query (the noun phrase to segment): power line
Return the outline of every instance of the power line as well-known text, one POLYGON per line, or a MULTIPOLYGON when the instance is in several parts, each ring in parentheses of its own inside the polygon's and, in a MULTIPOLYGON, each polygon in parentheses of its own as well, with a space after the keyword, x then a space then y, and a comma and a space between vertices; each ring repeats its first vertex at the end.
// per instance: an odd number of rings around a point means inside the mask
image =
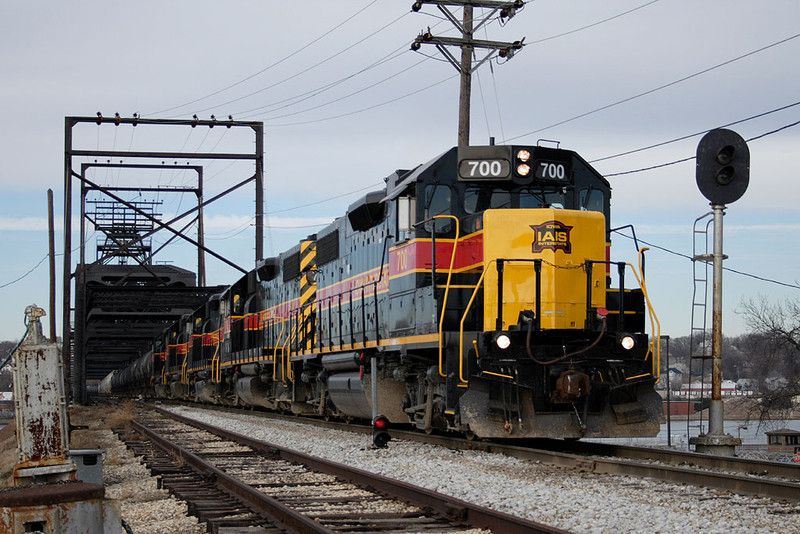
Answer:
MULTIPOLYGON (((723 270, 761 281, 795 289, 800 289, 800 285, 792 284, 787 283, 763 277, 723 266, 723 270)), ((692 257, 688 255, 674 251, 665 247, 659 246, 641 239, 637 239, 638 243, 642 243, 652 248, 660 250, 669 254, 674 255, 687 260, 693 261, 692 257)), ((633 240, 633 237, 616 230, 614 232, 623 237, 633 240)))
POLYGON ((354 92, 326 102, 301 110, 292 112, 277 116, 270 117, 268 120, 275 120, 297 115, 318 109, 347 99, 369 90, 377 86, 395 78, 417 67, 426 61, 428 59, 423 59, 408 67, 372 84, 364 87, 354 92))
POLYGON ((12 281, 2 285, 0 285, 0 289, 10 286, 20 281, 28 276, 34 272, 42 263, 49 258, 49 254, 46 254, 37 264, 26 273, 18 278, 12 281))
POLYGON ((267 215, 273 215, 277 213, 281 213, 298 209, 317 205, 336 199, 351 195, 365 190, 372 189, 379 187, 383 184, 373 184, 353 191, 334 196, 318 201, 306 204, 294 206, 292 207, 274 211, 271 212, 267 215))
POLYGON ((520 138, 538 133, 591 115, 651 94, 689 80, 756 54, 780 45, 800 37, 800 33, 773 43, 731 59, 681 78, 635 95, 620 100, 552 124, 520 135, 505 139, 506 142, 515 140, 520 138))
POLYGON ((404 46, 393 51, 370 65, 339 79, 308 91, 277 101, 247 110, 236 112, 237 116, 253 117, 250 114, 260 111, 270 112, 266 108, 274 108, 273 111, 290 107, 315 97, 334 88, 351 79, 372 69, 392 61, 402 56, 408 52, 407 47, 404 46))
POLYGON ((526 43, 526 45, 537 44, 583 31, 621 17, 658 2, 660 0, 652 0, 652 1, 634 8, 591 24, 562 33, 526 43))
MULTIPOLYGON (((696 155, 656 165, 633 170, 614 173, 604 174, 605 178, 632 174, 661 168, 696 159, 696 155)), ((794 122, 764 133, 757 136, 746 139, 746 142, 757 140, 769 136, 800 124, 800 120, 794 122)))
POLYGON ((194 100, 162 110, 153 113, 155 116, 197 103, 222 93, 240 85, 281 64, 324 38, 338 29, 370 7, 375 4, 379 0, 372 0, 371 2, 348 17, 315 39, 286 56, 251 75, 241 80, 210 94, 194 100))
MULTIPOLYGON (((237 116, 254 117, 253 113, 264 110, 268 108, 283 109, 300 103, 309 99, 317 96, 354 78, 359 75, 390 62, 403 56, 409 52, 409 41, 385 55, 371 64, 355 72, 311 90, 280 100, 254 108, 247 110, 235 112, 237 116), (286 104, 281 107, 280 104, 286 104)), ((379 31, 400 20, 401 16, 397 19, 390 23, 379 31)), ((431 56, 425 56, 431 59, 435 59, 439 61, 445 61, 431 56)), ((363 91, 363 89, 351 94, 351 95, 363 91)), ((442 22, 432 26, 435 27, 442 22)))
MULTIPOLYGON (((632 154, 656 148, 702 135, 709 131, 708 129, 698 132, 644 147, 596 159, 590 160, 589 163, 594 163, 632 154)), ((800 101, 794 103, 742 119, 719 126, 719 128, 725 128, 753 120, 759 118, 800 105, 800 101)))
POLYGON ((251 93, 245 95, 220 104, 197 110, 198 113, 225 106, 235 103, 259 94, 292 80, 326 63, 352 49, 389 27, 409 14, 404 12, 404 14, 370 34, 340 51, 335 53, 305 69, 290 76, 284 77, 276 82, 251 93))
POLYGON ((368 111, 396 102, 415 95, 442 84, 460 75, 456 74, 439 81, 428 85, 417 90, 395 98, 380 103, 356 110, 341 114, 318 119, 291 123, 275 124, 269 125, 272 127, 280 127, 304 125, 328 121, 350 116, 368 111))

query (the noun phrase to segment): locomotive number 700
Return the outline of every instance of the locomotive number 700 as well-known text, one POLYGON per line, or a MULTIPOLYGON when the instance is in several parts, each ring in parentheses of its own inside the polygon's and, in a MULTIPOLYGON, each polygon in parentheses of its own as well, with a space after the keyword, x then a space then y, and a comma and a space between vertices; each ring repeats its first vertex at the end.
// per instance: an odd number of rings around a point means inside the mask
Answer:
POLYGON ((536 178, 554 180, 566 180, 566 166, 562 163, 558 163, 539 161, 536 170, 536 178))
POLYGON ((464 179, 501 179, 508 178, 510 174, 510 165, 508 161, 500 159, 474 159, 472 160, 462 160, 459 167, 459 176, 464 179))
POLYGON ((485 161, 468 161, 467 163, 470 169, 469 172, 470 176, 493 177, 500 176, 503 169, 500 161, 495 160, 491 161, 483 160, 485 161))

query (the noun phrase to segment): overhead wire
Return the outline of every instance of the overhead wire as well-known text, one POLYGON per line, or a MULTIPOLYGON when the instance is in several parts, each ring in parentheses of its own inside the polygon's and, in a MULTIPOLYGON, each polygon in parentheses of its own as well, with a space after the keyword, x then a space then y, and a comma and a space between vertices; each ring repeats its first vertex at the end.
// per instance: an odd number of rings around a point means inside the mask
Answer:
MULTIPOLYGON (((314 89, 288 98, 247 110, 236 112, 236 116, 242 116, 246 118, 252 118, 256 117, 255 112, 264 111, 268 108, 274 107, 288 102, 292 102, 276 109, 281 109, 292 106, 321 94, 379 66, 383 65, 405 55, 410 52, 409 42, 395 49, 369 65, 355 72, 314 89)), ((445 60, 424 54, 420 54, 427 58, 440 61, 447 61, 445 60)), ((399 21, 403 17, 399 17, 380 30, 399 21)), ((345 96, 350 96, 360 93, 363 89, 350 94, 345 96)), ((362 39, 362 42, 373 35, 372 34, 366 38, 362 39)), ((444 21, 441 21, 432 27, 435 27, 444 21)), ((407 67, 403 72, 409 70, 407 67)), ((373 84, 372 87, 379 84, 373 84)))
POLYGON ((649 6, 659 1, 660 0, 653 0, 644 4, 618 14, 596 22, 588 25, 584 26, 559 34, 528 42, 526 45, 537 44, 576 33, 584 30, 589 29, 624 16, 649 6))
POLYGON ((404 50, 403 47, 392 52, 360 70, 311 90, 301 93, 255 108, 236 112, 236 116, 247 116, 258 111, 267 111, 267 108, 283 109, 307 100, 334 88, 351 79, 371 69, 389 62, 405 54, 409 50, 404 50), (397 52, 403 50, 398 54, 397 52))
POLYGON ((315 44, 343 26, 373 5, 379 0, 373 0, 365 6, 346 18, 341 22, 337 24, 329 30, 293 52, 253 74, 250 75, 236 82, 203 97, 175 106, 162 110, 153 113, 153 115, 159 115, 197 103, 220 94, 236 87, 252 79, 285 62, 309 47, 315 44))
POLYGON ((333 200, 351 195, 366 190, 382 186, 384 184, 373 184, 348 192, 326 198, 322 200, 300 205, 298 205, 270 212, 269 215, 291 211, 298 209, 318 205, 333 200))
MULTIPOLYGON (((594 163, 624 156, 656 148, 702 135, 710 130, 703 130, 701 131, 686 135, 666 141, 643 147, 600 158, 589 160, 589 163, 594 163)), ((748 117, 719 126, 719 128, 726 128, 756 119, 800 105, 800 101, 790 104, 748 117)))
POLYGON ((395 73, 372 84, 364 87, 354 92, 348 94, 305 109, 268 118, 265 120, 276 120, 301 114, 311 111, 342 101, 360 94, 410 71, 428 60, 424 59, 414 64, 409 66, 402 70, 395 73))
POLYGON ((505 141, 511 141, 547 130, 594 114, 640 98, 679 84, 746 58, 788 42, 800 37, 800 33, 794 35, 780 40, 712 66, 701 70, 673 81, 634 95, 577 115, 517 136, 505 139, 505 141))
MULTIPOLYGON (((778 285, 795 289, 800 289, 800 285, 783 282, 776 280, 763 277, 735 269, 723 266, 724 270, 743 276, 778 285)), ((694 261, 692 257, 686 254, 681 253, 659 245, 649 242, 637 237, 635 241, 646 245, 651 248, 660 250, 667 253, 690 261, 694 261)), ((617 230, 613 230, 613 232, 628 239, 634 240, 634 237, 617 230)))
MULTIPOLYGON (((689 161, 696 159, 696 155, 687 157, 660 164, 632 170, 613 173, 604 174, 605 178, 633 174, 657 169, 689 161)), ((745 140, 746 142, 750 142, 756 140, 775 134, 795 126, 800 125, 800 120, 764 133, 745 140)))
POLYGON ((366 107, 348 112, 332 116, 311 120, 279 124, 272 124, 271 127, 282 127, 303 125, 312 124, 333 120, 358 114, 378 108, 407 98, 423 92, 451 80, 459 75, 455 74, 414 91, 386 101, 366 107))
POLYGON ((237 98, 229 100, 223 103, 197 110, 198 113, 225 106, 232 104, 262 93, 268 90, 281 85, 302 75, 326 63, 352 49, 361 44, 365 41, 389 27, 408 15, 408 12, 404 14, 365 37, 347 47, 304 69, 290 76, 283 77, 278 81, 267 86, 237 98))
MULTIPOLYGON (((296 122, 285 124, 271 125, 274 126, 293 126, 311 124, 345 117, 349 116, 366 111, 392 103, 404 98, 406 97, 399 97, 401 98, 392 99, 377 105, 368 107, 342 114, 331 117, 312 120, 308 121, 296 122)), ((652 1, 632 9, 597 22, 590 25, 567 32, 563 34, 558 35, 542 40, 547 40, 565 35, 567 35, 592 27, 596 26, 603 23, 623 16, 638 10, 642 8, 652 4, 659 0, 654 0, 652 1)), ((342 100, 348 96, 352 96, 352 94, 357 94, 363 91, 363 89, 356 92, 346 96, 329 102, 330 103, 337 102, 342 100)), ((446 61, 441 59, 431 56, 425 54, 421 54, 427 58, 442 61, 446 61)), ((422 89, 424 90, 429 89, 440 84, 435 84, 429 85, 422 89)), ((327 104, 322 104, 308 109, 318 109, 325 106, 327 104)), ((440 19, 437 25, 442 23, 447 20, 442 17, 435 17, 440 19)), ((272 118, 274 119, 287 117, 292 115, 284 115, 284 116, 272 118)), ((397 22, 402 16, 390 23, 391 24, 397 22)), ((415 94, 421 92, 419 90, 410 94, 415 94)), ((443 80, 441 83, 448 80, 453 78, 452 76, 446 80, 443 80)), ((369 87, 373 87, 379 83, 377 83, 369 87)), ((504 136, 504 131, 500 133, 504 136)), ((486 24, 483 29, 486 30, 486 24)), ((269 117, 265 120, 271 120, 269 117)), ((494 19, 493 21, 488 24, 494 23, 494 19)), ((495 83, 496 88, 496 83, 493 79, 493 83, 495 83)), ((303 112, 298 112, 294 114, 302 113, 303 112)), ((237 113, 238 116, 242 113, 237 113)), ((263 107, 256 109, 263 109, 263 107)), ((498 105, 499 108, 499 102, 498 105)))

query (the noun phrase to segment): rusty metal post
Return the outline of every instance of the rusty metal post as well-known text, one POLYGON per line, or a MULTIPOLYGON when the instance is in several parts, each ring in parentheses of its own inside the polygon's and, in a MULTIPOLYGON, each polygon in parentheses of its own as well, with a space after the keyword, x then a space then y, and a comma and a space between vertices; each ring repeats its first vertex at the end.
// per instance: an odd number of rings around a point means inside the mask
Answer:
POLYGON ((724 205, 713 205, 714 229, 713 276, 712 307, 712 395, 709 416, 709 435, 724 435, 723 425, 724 413, 721 395, 722 367, 722 299, 723 251, 723 229, 724 205))
POLYGON ((722 369, 722 285, 723 263, 725 257, 723 253, 723 220, 725 204, 712 204, 714 227, 713 261, 712 358, 712 395, 709 410, 709 433, 690 439, 690 444, 695 444, 697 452, 705 452, 725 456, 735 456, 735 447, 741 445, 741 440, 730 435, 724 434, 724 407, 721 395, 722 369))

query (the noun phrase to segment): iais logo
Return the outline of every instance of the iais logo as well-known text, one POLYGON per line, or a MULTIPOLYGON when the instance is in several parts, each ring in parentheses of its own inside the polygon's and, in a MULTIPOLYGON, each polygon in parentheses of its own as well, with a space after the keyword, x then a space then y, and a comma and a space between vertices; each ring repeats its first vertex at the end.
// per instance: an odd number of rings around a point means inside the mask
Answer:
POLYGON ((532 244, 532 253, 539 253, 547 249, 554 250, 561 250, 568 254, 571 253, 571 248, 570 233, 573 227, 554 220, 537 225, 530 225, 534 232, 534 240, 532 244))

